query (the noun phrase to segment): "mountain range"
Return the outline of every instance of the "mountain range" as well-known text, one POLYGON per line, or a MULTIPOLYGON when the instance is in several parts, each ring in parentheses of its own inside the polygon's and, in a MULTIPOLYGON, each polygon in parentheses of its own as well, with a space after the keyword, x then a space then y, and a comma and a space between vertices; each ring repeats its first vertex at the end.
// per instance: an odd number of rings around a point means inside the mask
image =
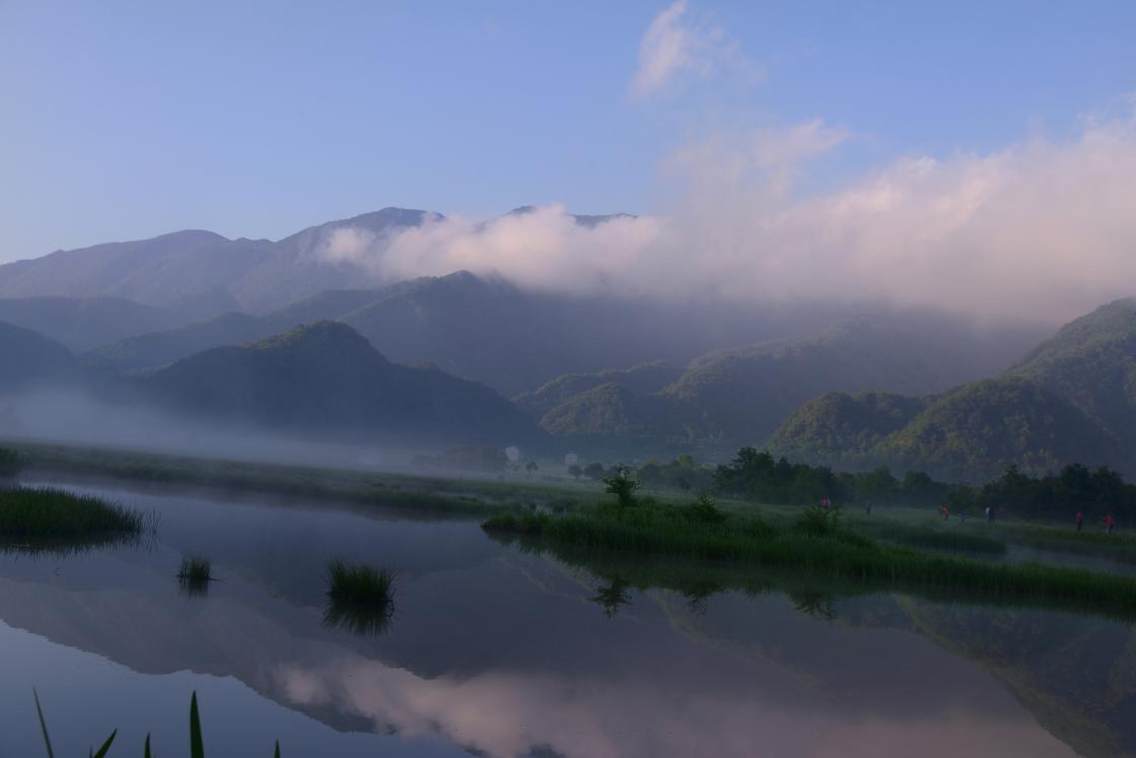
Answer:
MULTIPOLYGON (((342 232, 362 235, 376 256, 393 235, 442 217, 426 210, 388 209, 310 227, 279 241, 236 239, 194 229, 139 241, 97 245, 0 266, 0 348, 9 359, 0 371, 0 394, 47 385, 77 386, 114 398, 293 434, 362 439, 418 438, 503 444, 519 440, 611 460, 689 452, 718 460, 742 445, 768 446, 781 455, 847 467, 923 468, 951 479, 982 479, 1012 463, 1038 473, 1074 460, 1136 470, 1136 305, 1130 300, 1114 302, 1068 325, 1047 340, 1037 325, 977 327, 965 317, 911 308, 807 302, 741 302, 702 297, 667 300, 616 293, 570 294, 523 288, 501 277, 463 272, 399 281, 378 280, 373 268, 327 253, 342 232)), ((594 227, 609 216, 575 216, 575 223, 594 227)))

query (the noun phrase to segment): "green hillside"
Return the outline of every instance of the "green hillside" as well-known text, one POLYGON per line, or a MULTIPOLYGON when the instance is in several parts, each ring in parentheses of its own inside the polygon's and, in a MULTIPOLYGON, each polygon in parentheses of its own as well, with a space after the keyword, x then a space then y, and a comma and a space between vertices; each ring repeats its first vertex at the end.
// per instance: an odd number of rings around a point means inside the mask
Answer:
POLYGON ((928 405, 928 400, 887 393, 872 393, 851 394, 829 393, 805 404, 780 427, 771 441, 771 446, 783 455, 799 460, 823 460, 831 464, 839 463, 845 466, 857 467, 871 464, 875 458, 875 448, 884 438, 906 426, 928 405))
POLYGON ((1010 463, 1028 472, 1043 473, 1074 462, 1110 466, 1129 474, 1136 472, 1136 301, 1129 299, 1112 302, 1068 324, 998 378, 967 384, 938 397, 910 401, 906 407, 926 406, 900 426, 888 430, 888 418, 898 422, 903 415, 877 416, 864 402, 845 397, 824 397, 801 406, 778 430, 772 445, 776 452, 814 462, 837 463, 872 462, 926 470, 948 478, 974 480, 995 476, 1010 463))

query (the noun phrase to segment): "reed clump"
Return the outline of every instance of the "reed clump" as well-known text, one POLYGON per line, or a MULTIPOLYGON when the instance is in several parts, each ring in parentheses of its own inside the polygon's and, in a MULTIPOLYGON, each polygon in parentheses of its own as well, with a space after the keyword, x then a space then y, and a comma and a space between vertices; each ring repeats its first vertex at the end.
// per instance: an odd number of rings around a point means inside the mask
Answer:
POLYGON ((377 634, 386 631, 393 616, 394 606, 394 574, 386 569, 379 569, 363 564, 349 564, 342 561, 333 561, 328 568, 329 580, 328 607, 325 613, 325 622, 330 626, 342 628, 361 634, 377 634))
POLYGON ((57 489, 16 487, 0 490, 0 539, 54 540, 83 539, 103 537, 141 536, 144 526, 143 514, 92 496, 78 495, 57 489))
POLYGON ((210 560, 202 557, 187 557, 182 560, 177 577, 182 588, 191 594, 202 593, 208 589, 209 584, 213 579, 210 560))

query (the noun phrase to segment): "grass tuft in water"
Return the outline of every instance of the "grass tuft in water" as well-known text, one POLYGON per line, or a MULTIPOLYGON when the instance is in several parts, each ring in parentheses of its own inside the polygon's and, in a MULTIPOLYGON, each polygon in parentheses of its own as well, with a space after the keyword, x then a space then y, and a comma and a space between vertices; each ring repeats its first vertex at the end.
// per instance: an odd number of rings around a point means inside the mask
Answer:
POLYGON ((393 616, 394 576, 390 571, 361 564, 348 564, 342 561, 334 561, 329 566, 329 605, 325 614, 325 623, 361 634, 379 634, 387 629, 393 616))
POLYGON ((205 592, 213 579, 211 571, 211 563, 208 559, 200 557, 185 557, 182 561, 177 577, 182 588, 191 594, 197 594, 205 592))
POLYGON ((138 536, 143 532, 144 518, 140 513, 91 496, 77 495, 60 490, 46 488, 36 489, 20 487, 0 490, 0 538, 54 540, 80 539, 110 536, 138 536))

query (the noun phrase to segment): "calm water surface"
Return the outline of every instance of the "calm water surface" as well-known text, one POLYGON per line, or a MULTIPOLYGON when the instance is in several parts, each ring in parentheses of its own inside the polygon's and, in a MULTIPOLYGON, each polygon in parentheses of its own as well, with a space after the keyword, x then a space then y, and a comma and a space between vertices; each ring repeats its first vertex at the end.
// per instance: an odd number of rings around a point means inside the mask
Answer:
POLYGON ((118 755, 139 755, 144 734, 152 731, 161 755, 186 753, 188 695, 199 692, 209 756, 269 755, 277 738, 285 756, 518 756, 1048 756, 1125 754, 1136 745, 1136 642, 1127 623, 1046 611, 971 607, 891 595, 809 601, 774 592, 758 595, 728 592, 693 600, 663 589, 619 591, 586 571, 491 540, 470 520, 414 520, 394 513, 198 495, 69 486, 159 514, 158 534, 146 543, 65 556, 0 555, 0 757, 42 755, 31 692, 38 687, 58 755, 78 755, 118 727, 118 755), (363 561, 397 572, 395 613, 384 633, 364 636, 325 624, 326 564, 333 558, 363 561), (174 574, 185 555, 207 555, 217 579, 203 596, 182 593, 174 574))

